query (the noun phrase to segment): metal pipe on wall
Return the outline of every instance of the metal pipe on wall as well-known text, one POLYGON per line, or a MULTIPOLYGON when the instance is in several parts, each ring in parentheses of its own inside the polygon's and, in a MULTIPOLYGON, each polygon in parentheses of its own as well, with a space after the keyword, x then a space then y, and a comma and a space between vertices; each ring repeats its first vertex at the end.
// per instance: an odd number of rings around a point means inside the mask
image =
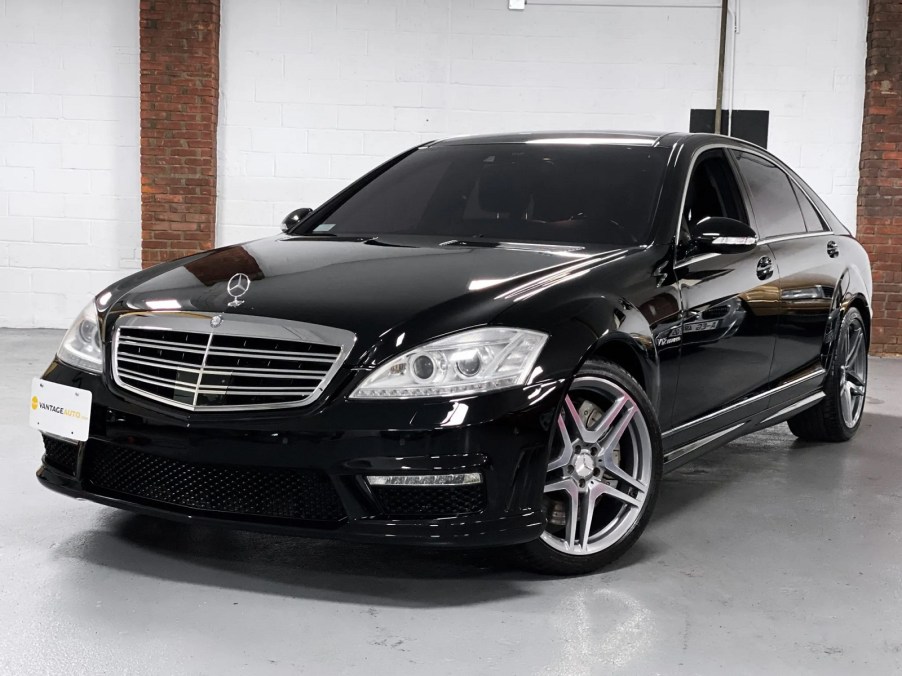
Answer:
POLYGON ((733 18, 733 32, 731 42, 730 73, 730 86, 729 115, 727 123, 727 135, 732 136, 733 111, 735 107, 734 99, 735 95, 736 52, 736 47, 737 37, 740 31, 740 27, 739 20, 741 11, 740 6, 741 0, 734 0, 734 8, 731 13, 733 18))
POLYGON ((714 133, 721 134, 722 126, 724 77, 726 51, 727 21, 729 9, 728 4, 730 0, 722 0, 719 45, 717 79, 714 129, 714 133))

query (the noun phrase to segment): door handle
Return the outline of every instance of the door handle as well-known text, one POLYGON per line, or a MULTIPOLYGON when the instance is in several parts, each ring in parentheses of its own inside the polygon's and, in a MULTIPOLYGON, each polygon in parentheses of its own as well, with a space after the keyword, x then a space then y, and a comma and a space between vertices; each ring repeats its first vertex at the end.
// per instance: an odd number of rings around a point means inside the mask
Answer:
POLYGON ((830 240, 827 244, 827 253, 830 258, 835 258, 839 256, 840 252, 838 244, 835 240, 830 240))
POLYGON ((756 268, 756 273, 759 279, 764 280, 770 278, 773 273, 773 263, 770 257, 764 256, 758 260, 756 268))

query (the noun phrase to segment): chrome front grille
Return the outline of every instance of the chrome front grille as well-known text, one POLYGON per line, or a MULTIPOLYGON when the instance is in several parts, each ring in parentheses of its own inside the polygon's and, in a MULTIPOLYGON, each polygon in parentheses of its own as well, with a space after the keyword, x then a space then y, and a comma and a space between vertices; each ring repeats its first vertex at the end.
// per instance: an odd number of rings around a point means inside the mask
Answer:
POLYGON ((202 313, 134 313, 117 320, 113 349, 113 377, 118 386, 148 398, 184 409, 225 411, 290 407, 311 404, 323 391, 347 355, 354 341, 354 335, 347 331, 310 324, 239 315, 223 315, 221 323, 214 327, 213 315, 202 313))

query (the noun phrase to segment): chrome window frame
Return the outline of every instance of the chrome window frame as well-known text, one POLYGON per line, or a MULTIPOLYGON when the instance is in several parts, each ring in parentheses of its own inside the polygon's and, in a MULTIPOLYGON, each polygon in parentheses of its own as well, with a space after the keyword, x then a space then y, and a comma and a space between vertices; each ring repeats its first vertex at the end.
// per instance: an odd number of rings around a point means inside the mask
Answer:
POLYGON ((246 411, 260 411, 303 407, 314 403, 324 392, 345 362, 356 341, 356 334, 346 330, 303 322, 248 315, 177 311, 140 311, 117 317, 112 339, 111 372, 115 384, 123 390, 152 401, 191 412, 212 413, 246 411), (339 352, 328 370, 310 394, 299 400, 258 404, 215 406, 190 404, 176 401, 146 391, 124 382, 119 374, 118 355, 120 332, 124 328, 146 328, 162 331, 178 331, 209 335, 210 339, 204 349, 204 361, 200 367, 199 384, 213 334, 310 343, 339 348, 339 352), (216 315, 222 317, 222 323, 214 327, 211 322, 216 315))

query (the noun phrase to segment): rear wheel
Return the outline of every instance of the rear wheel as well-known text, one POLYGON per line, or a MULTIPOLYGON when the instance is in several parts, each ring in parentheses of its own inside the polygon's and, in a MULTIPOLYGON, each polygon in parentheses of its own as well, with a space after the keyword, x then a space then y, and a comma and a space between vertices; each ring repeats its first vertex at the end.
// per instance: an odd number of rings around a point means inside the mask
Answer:
POLYGON ((607 362, 590 362, 581 370, 568 391, 553 431, 551 459, 546 470, 544 501, 547 522, 546 529, 539 539, 522 546, 523 559, 527 566, 539 572, 551 574, 576 574, 592 572, 614 561, 632 546, 646 526, 653 510, 662 471, 662 451, 660 433, 650 401, 636 381, 623 368, 607 362))
POLYGON ((860 311, 854 307, 849 309, 843 319, 835 345, 834 358, 826 378, 824 388, 825 396, 818 405, 804 411, 788 421, 790 430, 801 439, 815 441, 838 442, 849 440, 856 432, 860 425, 864 408, 867 388, 868 366, 867 358, 868 344, 866 328, 860 311))

